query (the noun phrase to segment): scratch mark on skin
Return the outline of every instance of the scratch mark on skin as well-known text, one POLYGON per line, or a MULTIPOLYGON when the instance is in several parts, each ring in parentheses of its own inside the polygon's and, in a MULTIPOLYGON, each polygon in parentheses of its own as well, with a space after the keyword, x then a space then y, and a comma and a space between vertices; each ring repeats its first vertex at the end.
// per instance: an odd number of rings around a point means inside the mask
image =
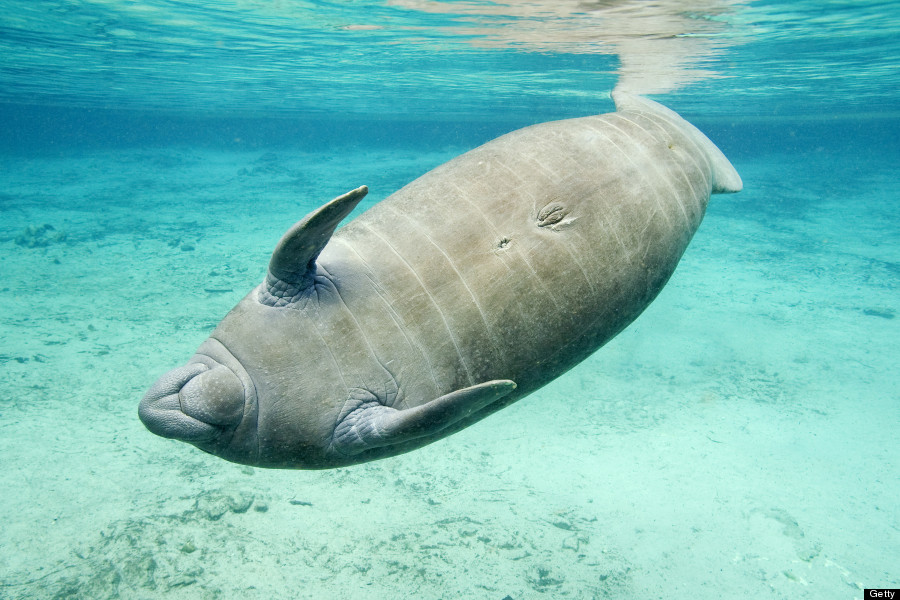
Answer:
MULTIPOLYGON (((676 204, 683 215, 686 223, 689 227, 693 225, 693 221, 688 214, 681 196, 674 187, 670 185, 671 191, 676 204)), ((658 137, 643 127, 634 120, 621 115, 616 115, 621 119, 632 124, 638 129, 647 134, 651 139, 658 140, 663 143, 658 137)), ((661 180, 669 181, 669 177, 663 177, 664 174, 655 161, 649 159, 647 162, 661 180)), ((683 178, 687 179, 683 166, 678 161, 677 165, 683 178)), ((641 151, 644 156, 650 158, 644 145, 640 145, 641 151)), ((662 129, 664 139, 670 135, 663 129, 662 129)))
MULTIPOLYGON (((355 315, 344 299, 337 281, 321 263, 317 263, 317 268, 321 271, 331 284, 341 304, 345 309, 347 313, 353 321, 358 331, 361 335, 366 346, 369 352, 382 367, 384 363, 379 356, 371 342, 367 329, 362 327, 355 315)), ((385 369, 388 374, 391 373, 385 369)))
MULTIPOLYGON (((711 182, 707 174, 712 175, 713 171, 713 165, 708 155, 698 144, 693 135, 684 135, 693 146, 696 151, 703 159, 707 166, 706 170, 700 169, 708 186, 711 190, 711 182)), ((677 130, 684 134, 684 130, 682 126, 667 116, 653 113, 638 112, 643 116, 647 117, 650 122, 658 126, 657 121, 661 120, 671 125, 677 130)))
POLYGON ((500 235, 499 231, 487 213, 485 213, 481 206, 473 202, 468 198, 468 194, 463 191, 455 182, 450 182, 449 184, 457 193, 457 197, 471 206, 482 218, 497 236, 500 235))
MULTIPOLYGON (((605 132, 599 129, 592 123, 587 126, 608 141, 610 145, 617 149, 620 153, 631 165, 636 173, 640 174, 646 180, 643 172, 624 150, 605 132)), ((614 228, 610 228, 622 248, 624 255, 630 259, 634 254, 631 250, 618 235, 614 228)), ((671 221, 663 208, 662 203, 657 192, 655 196, 657 208, 657 212, 661 214, 671 227, 671 221)), ((607 121, 600 124, 608 125, 623 135, 627 139, 630 137, 607 121)), ((639 189, 653 188, 645 183, 639 189)), ((646 223, 649 224, 649 218, 646 223)))
MULTIPOLYGON (((653 189, 659 212, 666 221, 668 226, 672 227, 672 221, 668 213, 665 209, 664 201, 656 186, 650 186, 653 189)), ((633 121, 617 113, 612 113, 609 117, 617 118, 635 126, 652 138, 657 139, 652 134, 633 121)), ((618 132, 631 141, 631 136, 611 122, 606 122, 610 127, 618 132)), ((645 144, 632 144, 639 150, 641 155, 645 157, 649 156, 645 144)), ((654 170, 658 177, 660 173, 654 161, 648 160, 646 161, 654 170)), ((637 165, 631 158, 622 151, 632 165, 644 175, 643 171, 637 165)), ((686 222, 691 223, 686 213, 679 203, 679 206, 684 214, 686 222)))
POLYGON ((341 379, 343 387, 350 389, 344 376, 343 370, 340 364, 327 341, 322 334, 319 328, 325 325, 318 320, 316 320, 315 327, 312 328, 327 350, 341 379))
MULTIPOLYGON (((701 191, 697 190, 693 181, 688 177, 683 165, 681 165, 681 175, 690 187, 693 193, 693 197, 696 201, 696 209, 698 218, 691 221, 695 228, 699 226, 700 222, 705 211, 702 205, 702 199, 704 196, 708 197, 712 184, 712 171, 713 167, 705 151, 689 136, 684 136, 696 152, 689 152, 685 153, 697 171, 703 178, 705 188, 701 191), (705 170, 697 161, 695 154, 699 154, 703 159, 706 166, 705 170)), ((649 119, 651 124, 663 133, 667 137, 670 133, 661 125, 653 119, 649 119)))
MULTIPOLYGON (((555 243, 559 244, 565 252, 569 255, 571 262, 575 264, 581 272, 584 280, 586 282, 592 293, 596 293, 596 287, 578 256, 576 241, 574 237, 585 239, 575 230, 570 230, 563 232, 556 231, 551 225, 546 235, 555 243)), ((596 210, 595 206, 586 207, 590 210, 596 210)), ((536 207, 534 212, 540 214, 539 210, 536 207)), ((584 204, 588 203, 581 199, 584 204)))
POLYGON ((382 241, 407 267, 413 275, 428 298, 439 314, 452 342, 461 365, 465 371, 467 380, 470 386, 475 384, 470 369, 459 347, 458 341, 445 315, 421 278, 410 263, 399 252, 392 244, 373 228, 366 223, 361 225, 382 241))
POLYGON ((509 174, 512 178, 520 183, 524 183, 524 180, 520 174, 514 170, 509 167, 508 165, 501 161, 494 159, 493 164, 495 164, 501 168, 509 174))
POLYGON ((563 238, 563 247, 569 255, 573 262, 578 267, 582 274, 585 281, 588 285, 592 294, 596 293, 596 288, 593 281, 590 278, 581 261, 579 260, 577 252, 575 252, 576 247, 571 236, 563 238))
POLYGON ((422 233, 430 244, 441 253, 467 291, 478 311, 482 321, 486 329, 490 334, 491 341, 494 336, 483 308, 472 290, 457 267, 453 260, 435 240, 431 237, 426 228, 420 222, 401 211, 398 211, 392 207, 387 207, 394 215, 411 223, 414 225, 414 230, 422 233))
MULTIPOLYGON (((522 244, 513 243, 510 247, 522 261, 531 273, 532 277, 557 308, 560 308, 557 299, 543 281, 529 260, 526 254, 522 252, 522 244)), ((458 193, 457 197, 476 209, 491 229, 495 239, 500 239, 504 237, 480 207, 469 199, 467 194, 453 182, 452 186, 458 193)))
POLYGON ((610 220, 608 219, 606 214, 599 213, 598 218, 602 221, 604 230, 612 234, 622 251, 626 261, 630 262, 633 255, 633 253, 620 236, 618 230, 610 220))
POLYGON ((359 253, 354 246, 342 238, 331 238, 338 241, 355 254, 365 266, 367 270, 367 276, 373 284, 373 289, 383 302, 389 315, 411 348, 417 351, 427 367, 432 380, 437 390, 441 389, 434 371, 434 367, 419 341, 411 338, 407 328, 403 325, 401 316, 396 312, 391 303, 380 290, 378 282, 373 279, 370 273, 375 273, 364 256, 359 253))

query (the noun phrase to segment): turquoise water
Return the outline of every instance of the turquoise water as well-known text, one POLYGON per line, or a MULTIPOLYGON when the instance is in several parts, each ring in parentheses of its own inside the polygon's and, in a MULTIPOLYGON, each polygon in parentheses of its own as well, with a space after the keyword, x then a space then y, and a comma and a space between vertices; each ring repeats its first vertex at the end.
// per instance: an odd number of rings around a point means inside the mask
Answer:
POLYGON ((160 0, 0 1, 0 360, 4 393, 0 403, 0 598, 719 598, 861 598, 866 587, 900 587, 898 404, 900 157, 900 5, 888 2, 441 2, 426 0, 176 2, 160 0), (159 374, 184 362, 228 310, 263 277, 271 248, 293 221, 341 192, 367 184, 366 209, 429 169, 507 131, 538 122, 612 111, 609 92, 617 87, 648 95, 683 114, 719 145, 745 180, 742 193, 713 197, 704 222, 667 287, 639 319, 586 362, 526 399, 449 438, 404 456, 332 471, 275 471, 241 467, 147 432, 136 417, 137 402, 159 374))

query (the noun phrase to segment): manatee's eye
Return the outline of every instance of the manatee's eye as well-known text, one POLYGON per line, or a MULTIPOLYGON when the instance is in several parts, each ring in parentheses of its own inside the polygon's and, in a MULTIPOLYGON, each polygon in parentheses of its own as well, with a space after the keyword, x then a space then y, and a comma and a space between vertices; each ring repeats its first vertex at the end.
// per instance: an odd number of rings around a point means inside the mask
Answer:
POLYGON ((184 385, 178 394, 182 411, 187 415, 202 422, 223 428, 234 427, 239 424, 243 415, 245 395, 243 385, 237 376, 225 366, 217 366, 193 378, 184 385))

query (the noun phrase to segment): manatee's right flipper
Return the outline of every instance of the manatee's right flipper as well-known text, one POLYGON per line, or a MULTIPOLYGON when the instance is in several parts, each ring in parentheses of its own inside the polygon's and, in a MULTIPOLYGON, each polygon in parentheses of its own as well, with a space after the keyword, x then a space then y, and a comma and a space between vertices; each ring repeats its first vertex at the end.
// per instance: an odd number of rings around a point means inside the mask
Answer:
POLYGON ((367 186, 362 186, 334 199, 310 213, 286 232, 277 245, 270 260, 268 272, 260 298, 261 303, 273 306, 283 306, 291 303, 305 290, 312 285, 316 268, 315 261, 327 244, 338 225, 357 205, 368 192, 367 186))
POLYGON ((512 380, 494 380, 452 392, 420 406, 399 410, 381 404, 375 396, 366 390, 355 390, 340 417, 333 435, 332 450, 346 456, 352 456, 371 449, 394 445, 428 436, 433 436, 452 425, 511 393, 517 386, 512 380))

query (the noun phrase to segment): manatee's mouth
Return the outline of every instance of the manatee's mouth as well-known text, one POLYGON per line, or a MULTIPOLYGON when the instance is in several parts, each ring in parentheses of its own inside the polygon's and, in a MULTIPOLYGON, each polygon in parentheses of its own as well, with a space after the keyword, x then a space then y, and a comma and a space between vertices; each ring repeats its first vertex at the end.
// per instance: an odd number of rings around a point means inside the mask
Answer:
POLYGON ((185 386, 202 374, 210 370, 207 365, 200 363, 192 363, 170 371, 158 379, 145 395, 139 406, 139 417, 146 427, 152 432, 163 437, 178 439, 193 443, 213 441, 219 435, 220 429, 211 424, 195 418, 184 411, 182 406, 181 393, 185 386))
POLYGON ((172 370, 158 379, 145 395, 140 404, 139 415, 146 427, 155 434, 192 443, 204 449, 210 446, 227 445, 234 431, 239 427, 248 411, 248 404, 255 406, 255 389, 246 371, 227 349, 218 340, 210 339, 203 343, 187 365, 172 370))

